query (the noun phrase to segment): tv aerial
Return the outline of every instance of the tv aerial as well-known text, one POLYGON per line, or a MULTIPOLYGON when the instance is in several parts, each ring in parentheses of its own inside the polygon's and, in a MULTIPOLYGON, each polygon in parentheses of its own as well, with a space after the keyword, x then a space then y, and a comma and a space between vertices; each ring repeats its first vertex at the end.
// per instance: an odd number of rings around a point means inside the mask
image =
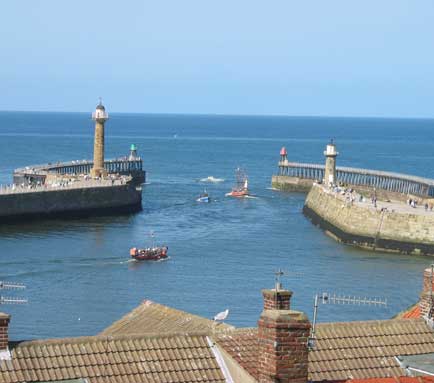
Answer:
POLYGON ((0 281, 0 305, 7 304, 24 304, 28 302, 28 300, 26 299, 11 297, 4 296, 1 294, 2 290, 23 290, 27 287, 23 284, 19 283, 14 283, 10 282, 0 281))
POLYGON ((299 277, 303 275, 302 273, 294 272, 290 272, 283 270, 280 268, 274 272, 275 276, 275 290, 277 291, 282 290, 281 276, 282 277, 299 277))
POLYGON ((363 297, 348 295, 338 295, 334 293, 332 294, 325 292, 315 295, 314 300, 313 322, 310 335, 308 339, 308 347, 311 349, 315 347, 316 339, 316 327, 318 308, 319 304, 326 305, 336 304, 341 305, 364 305, 380 307, 387 307, 387 300, 382 298, 378 298, 363 297))

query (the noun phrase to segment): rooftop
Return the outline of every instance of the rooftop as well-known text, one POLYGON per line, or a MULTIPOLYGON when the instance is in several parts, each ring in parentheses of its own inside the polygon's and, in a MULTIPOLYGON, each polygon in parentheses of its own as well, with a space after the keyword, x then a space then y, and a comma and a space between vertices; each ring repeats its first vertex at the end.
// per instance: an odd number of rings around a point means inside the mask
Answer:
POLYGON ((229 331, 235 329, 231 325, 220 323, 189 313, 156 303, 150 300, 145 300, 139 306, 111 325, 102 332, 101 335, 126 335, 156 333, 162 334, 201 331, 205 332, 209 334, 220 331, 229 331))
POLYGON ((83 378, 87 379, 89 383, 110 382, 138 382, 142 383, 151 382, 209 382, 222 383, 226 381, 218 363, 208 343, 206 335, 199 334, 160 336, 162 335, 134 336, 105 336, 85 337, 24 342, 19 344, 11 350, 12 357, 10 361, 1 361, 0 366, 0 382, 5 383, 55 381, 83 378))
POLYGON ((390 378, 380 378, 358 379, 354 379, 346 381, 345 383, 434 383, 434 377, 430 377, 424 376, 415 377, 401 376, 402 377, 390 378))
MULTIPOLYGON (((359 379, 379 377, 397 377, 402 376, 404 372, 395 359, 397 355, 414 355, 434 352, 434 333, 425 323, 422 319, 391 319, 393 320, 334 323, 319 324, 316 329, 317 339, 315 348, 309 352, 309 378, 313 381, 359 379)), ((242 329, 226 334, 218 334, 217 339, 218 343, 242 366, 253 376, 257 378, 257 328, 242 329)))
MULTIPOLYGON (((245 382, 246 376, 251 383, 258 379, 258 328, 237 328, 163 305, 145 299, 139 306, 104 330, 97 336, 21 342, 9 342, 11 360, 0 361, 0 381, 5 383, 28 382, 49 382, 85 378, 89 383, 146 382, 226 382, 225 376, 234 373, 234 382, 245 382)), ((309 380, 315 382, 324 381, 354 383, 434 383, 426 380, 405 380, 406 367, 424 368, 428 371, 434 361, 434 332, 422 318, 383 320, 317 324, 315 347, 309 351, 309 380)))
POLYGON ((419 304, 415 304, 407 310, 399 314, 398 314, 397 318, 408 319, 416 318, 420 318, 421 316, 421 310, 419 304))

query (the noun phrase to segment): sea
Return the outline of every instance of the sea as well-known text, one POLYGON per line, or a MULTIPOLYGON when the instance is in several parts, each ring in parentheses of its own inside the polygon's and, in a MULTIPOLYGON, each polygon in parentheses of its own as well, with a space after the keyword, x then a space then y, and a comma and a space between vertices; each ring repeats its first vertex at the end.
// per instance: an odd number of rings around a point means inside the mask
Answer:
MULTIPOLYGON (((276 173, 280 148, 285 145, 290 161, 324 163, 323 150, 332 138, 339 152, 338 165, 393 171, 434 178, 434 120, 412 119, 254 116, 123 114, 112 113, 106 125, 106 159, 128 155, 130 144, 136 145, 147 172, 147 181, 143 188, 143 211, 136 214, 75 219, 59 219, 0 225, 0 280, 26 284, 26 290, 0 292, 4 296, 29 299, 24 305, 1 305, 0 310, 11 314, 10 335, 11 340, 95 335, 147 299, 208 318, 229 308, 228 323, 238 327, 255 327, 262 308, 261 289, 274 287, 276 270, 281 269, 286 273, 281 279, 284 287, 293 291, 292 308, 306 312, 312 318, 314 296, 325 293, 387 300, 387 307, 360 305, 319 305, 318 322, 388 319, 417 302, 422 286, 422 271, 434 260, 428 257, 378 253, 358 249, 337 243, 302 215, 305 194, 280 192, 271 189, 271 176, 276 173), (156 242, 169 245, 169 260, 161 262, 138 262, 129 260, 129 248, 150 245, 150 232, 155 232, 156 242), (235 170, 240 165, 248 175, 253 198, 235 199, 224 197, 235 182, 235 170), (198 204, 195 199, 205 190, 211 194, 212 203, 198 204), (221 182, 204 182, 211 176, 221 182)), ((14 168, 35 164, 92 158, 94 125, 89 113, 0 112, 0 183, 11 183, 14 168)))

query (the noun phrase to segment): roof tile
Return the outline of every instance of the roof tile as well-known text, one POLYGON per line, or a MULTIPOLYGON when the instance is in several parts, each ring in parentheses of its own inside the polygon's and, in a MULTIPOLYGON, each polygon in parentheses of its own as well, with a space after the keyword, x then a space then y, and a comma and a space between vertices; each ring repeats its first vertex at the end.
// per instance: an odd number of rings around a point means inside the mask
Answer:
POLYGON ((100 335, 117 335, 159 333, 161 334, 186 332, 207 332, 211 333, 233 329, 233 326, 216 322, 199 316, 152 302, 147 300, 140 305, 104 330, 100 335))
POLYGON ((400 376, 396 377, 388 377, 378 378, 360 379, 356 379, 348 380, 344 383, 434 383, 434 377, 423 376, 417 377, 411 377, 400 376))
MULTIPOLYGON (((331 380, 344 380, 352 378, 369 378, 381 376, 400 376, 403 372, 393 357, 399 355, 411 355, 434 352, 434 333, 425 323, 422 319, 392 319, 394 320, 318 324, 316 329, 317 339, 315 349, 309 352, 309 377, 312 381, 331 380)), ((257 378, 257 354, 258 350, 257 337, 257 328, 252 329, 240 329, 233 332, 214 335, 217 343, 222 347, 251 375, 257 378)))
POLYGON ((130 335, 126 336, 103 336, 24 342, 17 345, 11 350, 12 361, 0 362, 0 382, 5 383, 14 383, 20 381, 40 381, 61 380, 77 378, 87 378, 89 383, 134 382, 158 381, 171 382, 189 382, 199 381, 219 383, 226 382, 216 360, 207 343, 205 333, 200 334, 180 335, 175 334, 164 336, 151 335, 143 336, 130 335))

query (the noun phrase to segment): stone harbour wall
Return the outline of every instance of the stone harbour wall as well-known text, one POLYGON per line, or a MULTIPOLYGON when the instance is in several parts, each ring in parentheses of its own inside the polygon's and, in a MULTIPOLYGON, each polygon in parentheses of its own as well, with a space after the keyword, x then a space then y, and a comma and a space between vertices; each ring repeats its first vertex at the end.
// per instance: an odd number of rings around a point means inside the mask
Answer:
POLYGON ((134 185, 127 183, 127 184, 102 187, 89 187, 66 189, 62 189, 17 193, 0 195, 0 221, 7 222, 14 219, 20 219, 32 217, 37 218, 48 216, 75 215, 112 214, 110 213, 125 211, 125 212, 141 210, 141 188, 136 189, 134 185))
POLYGON ((371 206, 350 205, 338 195, 327 190, 323 186, 315 184, 308 193, 303 210, 304 214, 316 224, 325 230, 327 234, 344 243, 374 250, 412 254, 434 255, 434 214, 412 214, 403 212, 374 210, 371 206))
POLYGON ((277 189, 283 191, 308 192, 311 188, 315 180, 296 177, 289 176, 285 176, 273 175, 272 178, 272 188, 277 189))

